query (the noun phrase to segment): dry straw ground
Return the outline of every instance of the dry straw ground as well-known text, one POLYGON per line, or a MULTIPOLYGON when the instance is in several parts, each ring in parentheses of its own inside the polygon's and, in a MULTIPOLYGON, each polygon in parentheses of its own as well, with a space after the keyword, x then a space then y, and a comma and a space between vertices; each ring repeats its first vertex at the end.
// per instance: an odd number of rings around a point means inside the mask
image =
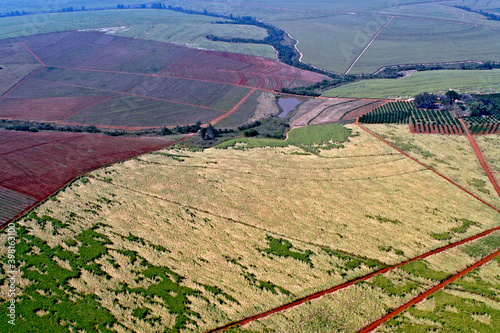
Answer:
MULTIPOLYGON (((350 126, 354 135, 342 148, 322 151, 318 155, 307 153, 298 147, 244 149, 209 149, 199 152, 171 149, 149 154, 93 172, 34 210, 39 219, 32 217, 18 222, 28 230, 20 241, 46 243, 48 247, 41 252, 64 251, 49 259, 67 274, 78 269, 81 273, 67 280, 70 289, 65 289, 71 299, 78 300, 84 295, 95 295, 99 306, 116 318, 108 327, 120 332, 131 330, 152 332, 164 326, 175 326, 182 331, 203 331, 262 311, 365 274, 381 267, 379 262, 394 263, 500 224, 499 214, 354 126, 350 126), (82 257, 89 249, 85 242, 95 242, 99 251, 86 266, 78 265, 66 254, 75 253, 82 257), (462 225, 463 218, 475 222, 460 232, 451 231, 462 225), (448 239, 435 238, 436 233, 450 234, 448 239), (40 219, 44 214, 63 223, 40 219), (94 233, 91 240, 82 236, 94 233)), ((340 304, 360 305, 375 316, 381 312, 379 294, 370 287, 357 286, 340 304)), ((22 286, 37 284, 36 279, 26 277, 27 272, 47 270, 47 266, 23 268, 22 286)), ((39 320, 50 320, 44 314, 53 308, 36 308, 39 320)), ((69 327, 80 327, 66 319, 59 322, 69 327)), ((28 290, 22 289, 23 302, 29 302, 28 290)), ((395 297, 384 297, 385 304, 395 304, 395 297)), ((44 246, 36 245, 27 252, 33 254, 44 246)), ((0 243, 5 241, 5 233, 1 233, 0 243)))

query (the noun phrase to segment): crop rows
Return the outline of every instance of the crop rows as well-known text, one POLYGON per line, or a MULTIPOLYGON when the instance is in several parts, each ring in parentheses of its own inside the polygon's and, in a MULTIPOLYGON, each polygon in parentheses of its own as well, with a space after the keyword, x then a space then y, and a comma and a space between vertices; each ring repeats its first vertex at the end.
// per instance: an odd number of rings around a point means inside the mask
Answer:
POLYGON ((35 199, 29 196, 0 186, 0 226, 1 226, 10 220, 23 211, 31 206, 35 203, 35 199))
POLYGON ((393 102, 387 103, 360 117, 359 120, 360 122, 370 124, 382 124, 386 123, 397 124, 408 124, 413 113, 416 109, 413 103, 404 101, 393 102))
POLYGON ((464 133, 462 126, 456 125, 444 125, 438 124, 440 125, 432 124, 410 124, 410 133, 431 134, 454 134, 463 135, 464 133))
POLYGON ((470 133, 478 135, 487 134, 500 134, 500 114, 494 114, 494 115, 482 117, 471 117, 464 119, 465 123, 466 123, 470 133))
POLYGON ((7 131, 2 131, 0 137, 5 144, 0 144, 0 185, 24 193, 41 200, 51 194, 72 179, 83 173, 101 166, 166 146, 169 142, 154 138, 127 138, 123 137, 117 138, 101 135, 66 133, 34 133, 7 131), (15 148, 11 148, 9 143, 16 143, 15 148))
MULTIPOLYGON (((388 103, 359 118, 359 122, 371 124, 409 124, 411 133, 440 134, 453 134, 464 135, 465 131, 459 120, 449 111, 417 109, 411 102, 405 102, 400 101, 388 103)), ((487 134, 500 133, 500 115, 495 115, 488 117, 480 117, 468 118, 465 120, 468 128, 472 134, 487 134)))

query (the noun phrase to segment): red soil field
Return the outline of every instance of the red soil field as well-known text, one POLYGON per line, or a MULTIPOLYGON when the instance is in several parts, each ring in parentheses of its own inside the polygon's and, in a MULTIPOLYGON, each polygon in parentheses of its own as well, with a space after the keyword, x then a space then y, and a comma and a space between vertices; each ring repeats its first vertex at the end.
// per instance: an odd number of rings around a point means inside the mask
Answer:
POLYGON ((34 205, 38 201, 32 197, 0 186, 0 228, 4 225, 9 221, 17 216, 34 205))
POLYGON ((0 118, 9 119, 31 120, 38 121, 55 121, 65 119, 80 111, 109 99, 109 97, 60 97, 56 98, 44 98, 22 99, 6 99, 0 103, 0 118))
POLYGON ((41 201, 76 177, 99 167, 144 153, 162 148, 173 143, 160 138, 150 138, 146 137, 138 138, 113 137, 91 134, 50 132, 38 133, 7 131, 0 131, 0 186, 29 196, 41 201))
POLYGON ((97 32, 79 32, 73 31, 22 37, 4 40, 0 44, 0 60, 4 57, 14 58, 18 52, 22 61, 41 64, 41 68, 8 91, 0 100, 0 118, 57 122, 62 124, 108 126, 119 128, 145 128, 191 124, 201 121, 206 124, 233 110, 252 88, 267 90, 277 90, 309 85, 327 78, 322 75, 298 69, 266 58, 221 52, 194 49, 174 44, 107 35, 97 32), (131 110, 119 110, 124 117, 115 122, 111 118, 117 115, 109 113, 109 105, 105 102, 112 97, 128 96, 150 99, 144 107, 133 109, 138 105, 130 104, 131 110), (159 109, 159 102, 169 103, 168 107, 159 109), (154 119, 162 120, 155 124, 154 119))
POLYGON ((278 90, 284 87, 290 88, 300 86, 309 85, 327 78, 319 74, 298 69, 270 59, 259 57, 223 52, 193 49, 178 45, 131 38, 106 35, 96 32, 62 32, 12 39, 12 41, 24 43, 46 66, 113 71, 205 80, 274 90, 278 90))
POLYGON ((367 105, 353 110, 348 112, 341 117, 341 120, 354 120, 363 115, 369 112, 370 112, 376 108, 381 106, 387 103, 387 101, 383 100, 379 100, 367 105))

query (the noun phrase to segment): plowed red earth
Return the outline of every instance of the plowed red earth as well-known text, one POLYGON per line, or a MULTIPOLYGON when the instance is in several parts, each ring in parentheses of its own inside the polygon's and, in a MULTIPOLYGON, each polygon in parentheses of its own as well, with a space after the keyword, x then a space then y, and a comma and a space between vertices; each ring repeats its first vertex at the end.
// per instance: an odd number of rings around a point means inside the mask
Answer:
POLYGON ((87 97, 70 97, 48 98, 16 99, 6 99, 1 103, 0 112, 0 118, 9 119, 14 119, 40 121, 56 121, 68 118, 78 112, 109 99, 109 97, 97 97, 89 96, 87 97))
MULTIPOLYGON (((0 98, 0 118, 40 121, 52 121, 62 123, 71 115, 83 111, 92 106, 99 110, 99 98, 115 94, 139 96, 151 100, 152 107, 136 110, 132 104, 126 108, 127 122, 139 128, 193 124, 199 121, 206 123, 213 122, 221 115, 233 109, 252 88, 269 91, 311 85, 328 77, 303 70, 266 58, 221 52, 194 49, 174 44, 107 35, 96 32, 77 32, 73 31, 23 37, 3 40, 3 45, 12 45, 29 63, 38 62, 42 68, 20 82, 0 98), (163 119, 176 119, 152 126, 143 113, 155 111, 154 101, 159 100, 182 104, 184 117, 180 117, 175 107, 163 110, 163 119), (20 100, 30 98, 34 100, 20 100)), ((106 112, 95 116, 105 122, 92 124, 97 126, 118 125, 105 118, 106 112)), ((0 49, 0 59, 6 54, 5 47, 0 49)), ((126 129, 126 124, 120 127, 126 129)))
POLYGON ((0 206, 5 212, 0 214, 0 223, 5 222, 36 202, 44 199, 76 177, 94 169, 144 153, 166 147, 174 142, 158 138, 151 138, 147 137, 139 138, 113 137, 92 134, 70 133, 38 133, 5 131, 0 131, 0 206))

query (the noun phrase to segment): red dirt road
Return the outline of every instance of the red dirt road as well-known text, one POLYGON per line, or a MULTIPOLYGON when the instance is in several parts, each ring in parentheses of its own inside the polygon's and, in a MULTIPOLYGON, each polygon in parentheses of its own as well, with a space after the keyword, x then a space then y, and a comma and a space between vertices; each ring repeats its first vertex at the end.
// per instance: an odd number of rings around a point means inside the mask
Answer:
POLYGON ((428 252, 408 260, 395 265, 386 267, 380 270, 374 272, 367 275, 334 287, 324 290, 302 298, 281 306, 256 315, 234 322, 208 332, 219 332, 237 326, 241 326, 251 322, 271 315, 299 305, 307 301, 319 298, 323 296, 348 287, 358 282, 367 280, 377 275, 385 273, 391 270, 402 266, 420 259, 423 259, 430 256, 461 245, 490 234, 496 231, 500 231, 500 227, 496 227, 482 232, 478 234, 428 252))
POLYGON ((225 118, 233 113, 237 110, 238 110, 241 105, 256 91, 256 88, 253 88, 252 90, 247 93, 247 95, 242 98, 230 111, 223 115, 211 121, 212 126, 213 125, 225 118))
POLYGON ((465 129, 467 135, 472 147, 474 150, 478 159, 486 173, 487 174, 488 178, 492 184, 498 195, 500 198, 500 187, 497 182, 490 169, 479 147, 473 137, 468 130, 465 123, 464 123, 463 119, 459 119, 465 129))
POLYGON ((437 291, 442 288, 475 269, 479 267, 500 255, 500 250, 493 253, 460 272, 448 278, 432 288, 419 295, 413 299, 387 314, 378 320, 370 324, 357 332, 362 333, 370 332, 386 321, 400 313, 405 310, 411 306, 416 304, 437 291))

